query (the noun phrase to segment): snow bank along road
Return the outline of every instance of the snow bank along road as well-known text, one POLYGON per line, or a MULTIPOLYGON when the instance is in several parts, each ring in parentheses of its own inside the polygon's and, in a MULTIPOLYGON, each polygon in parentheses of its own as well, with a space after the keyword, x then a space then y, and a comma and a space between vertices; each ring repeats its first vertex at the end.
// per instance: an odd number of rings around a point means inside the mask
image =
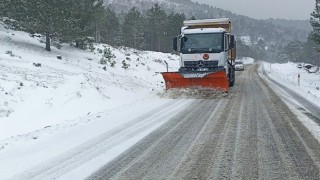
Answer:
POLYGON ((311 102, 307 100, 301 95, 293 91, 287 87, 286 87, 274 80, 269 77, 267 72, 264 71, 264 74, 272 84, 280 88, 279 92, 290 104, 294 104, 295 108, 296 108, 311 119, 320 126, 320 109, 318 106, 311 102))
POLYGON ((246 67, 245 72, 239 72, 236 86, 227 98, 203 100, 196 100, 189 106, 115 159, 107 164, 87 179, 320 179, 320 144, 289 109, 285 104, 256 73, 256 65, 246 67))

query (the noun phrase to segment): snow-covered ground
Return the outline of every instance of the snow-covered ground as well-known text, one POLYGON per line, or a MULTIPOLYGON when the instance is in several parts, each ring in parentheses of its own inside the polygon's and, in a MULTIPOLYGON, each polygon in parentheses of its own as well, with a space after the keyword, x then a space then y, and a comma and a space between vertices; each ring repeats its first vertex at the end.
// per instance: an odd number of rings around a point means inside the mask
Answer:
POLYGON ((255 60, 253 58, 247 57, 242 57, 244 58, 239 59, 243 61, 243 64, 251 64, 255 63, 255 60))
POLYGON ((320 106, 320 72, 312 73, 308 73, 306 69, 304 68, 298 68, 298 64, 290 62, 282 64, 277 64, 279 63, 272 64, 264 62, 263 64, 263 68, 265 69, 269 76, 271 78, 300 94, 307 98, 312 102, 313 102, 319 106, 320 106), (300 83, 299 80, 299 74, 300 76, 300 83))
MULTIPOLYGON (((153 52, 145 52, 127 48, 116 48, 106 45, 95 45, 96 49, 92 52, 89 50, 85 51, 77 49, 67 44, 63 45, 61 50, 53 47, 51 52, 46 52, 40 38, 30 37, 27 33, 14 31, 6 29, 4 25, 0 24, 0 107, 0 179, 6 179, 16 175, 15 178, 19 179, 25 175, 31 175, 27 170, 31 168, 43 167, 49 164, 49 160, 59 161, 55 158, 87 142, 93 142, 94 138, 101 137, 107 138, 103 133, 119 130, 145 113, 161 107, 167 107, 172 104, 177 105, 168 112, 181 110, 193 100, 182 101, 162 98, 158 95, 165 90, 161 74, 157 73, 167 70, 164 61, 168 61, 170 70, 176 70, 178 63, 176 55, 153 52), (115 58, 110 59, 116 63, 113 68, 109 61, 106 65, 99 64, 105 49, 110 49, 115 58), (18 175, 26 170, 26 174, 18 175), (56 57, 61 55, 62 59, 56 57)), ((165 118, 158 115, 160 119, 156 118, 135 124, 131 124, 132 128, 139 131, 137 136, 122 138, 122 142, 115 143, 112 147, 103 149, 103 163, 107 162, 165 122, 170 117, 170 113, 165 118)), ((91 168, 81 168, 74 164, 71 170, 78 168, 76 177, 84 178, 98 168, 99 163, 91 163, 91 168)), ((89 158, 93 160, 101 155, 99 153, 89 158)), ((82 147, 81 151, 90 147, 82 147)))

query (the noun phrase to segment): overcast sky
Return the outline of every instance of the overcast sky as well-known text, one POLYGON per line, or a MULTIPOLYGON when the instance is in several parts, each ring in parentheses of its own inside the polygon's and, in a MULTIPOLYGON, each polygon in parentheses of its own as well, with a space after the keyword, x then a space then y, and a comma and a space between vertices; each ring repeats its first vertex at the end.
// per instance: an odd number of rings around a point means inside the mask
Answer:
POLYGON ((208 3, 214 6, 227 10, 231 11, 238 14, 244 15, 258 19, 279 18, 299 20, 309 20, 310 15, 313 11, 315 7, 315 0, 191 0, 196 1, 203 3, 208 3))

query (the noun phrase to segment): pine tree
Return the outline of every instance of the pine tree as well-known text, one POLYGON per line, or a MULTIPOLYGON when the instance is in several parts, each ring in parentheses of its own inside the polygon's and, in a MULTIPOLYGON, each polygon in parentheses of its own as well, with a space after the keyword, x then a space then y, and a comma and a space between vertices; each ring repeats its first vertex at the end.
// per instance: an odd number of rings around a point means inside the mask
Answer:
POLYGON ((0 3, 0 18, 5 17, 7 16, 6 3, 5 4, 4 0, 1 0, 0 3))
POLYGON ((319 58, 319 54, 316 49, 320 48, 319 47, 319 45, 316 45, 314 41, 312 41, 309 37, 306 43, 305 41, 303 48, 304 50, 303 57, 302 55, 304 62, 310 63, 316 65, 318 65, 319 67, 320 63, 319 58))
POLYGON ((285 52, 286 52, 287 56, 289 59, 289 61, 296 62, 300 62, 303 57, 303 43, 299 41, 291 41, 293 42, 289 42, 284 48, 285 52))
POLYGON ((101 20, 101 29, 99 30, 101 35, 101 42, 106 43, 112 45, 119 45, 120 39, 120 25, 119 20, 115 12, 113 11, 108 7, 107 7, 105 11, 105 15, 102 17, 106 17, 101 20))
POLYGON ((316 0, 315 7, 315 9, 311 15, 312 17, 310 18, 310 22, 313 28, 313 30, 311 34, 310 35, 312 40, 318 44, 320 44, 320 0, 316 0))
POLYGON ((79 47, 83 46, 85 41, 90 37, 94 37, 95 42, 100 42, 100 35, 99 30, 103 28, 101 24, 102 24, 103 20, 106 19, 106 15, 103 4, 103 0, 78 0, 78 2, 75 7, 75 13, 78 20, 79 20, 77 24, 78 28, 78 32, 72 34, 68 34, 67 39, 76 41, 76 46, 79 47))
POLYGON ((122 26, 122 31, 123 35, 122 36, 124 45, 130 47, 138 49, 140 49, 142 48, 143 40, 143 36, 144 32, 143 27, 143 18, 141 14, 136 8, 132 8, 125 16, 124 23, 122 26))
POLYGON ((162 44, 163 40, 162 38, 164 33, 164 29, 166 21, 167 16, 165 12, 161 8, 158 4, 155 4, 151 9, 147 11, 146 20, 147 25, 145 25, 145 26, 147 30, 147 35, 149 43, 151 50, 156 51, 161 51, 162 44))
POLYGON ((181 28, 183 26, 183 22, 186 18, 184 14, 180 14, 176 13, 177 14, 171 13, 168 17, 165 24, 164 34, 163 41, 165 41, 161 44, 163 44, 162 49, 163 52, 172 52, 172 39, 180 34, 181 28))
POLYGON ((32 33, 38 33, 44 35, 46 38, 46 50, 51 52, 51 40, 53 37, 60 38, 66 36, 64 35, 75 33, 79 31, 77 24, 79 21, 76 16, 76 5, 79 1, 75 0, 23 0, 25 1, 17 0, 8 1, 8 16, 16 21, 15 27, 22 30, 32 33))

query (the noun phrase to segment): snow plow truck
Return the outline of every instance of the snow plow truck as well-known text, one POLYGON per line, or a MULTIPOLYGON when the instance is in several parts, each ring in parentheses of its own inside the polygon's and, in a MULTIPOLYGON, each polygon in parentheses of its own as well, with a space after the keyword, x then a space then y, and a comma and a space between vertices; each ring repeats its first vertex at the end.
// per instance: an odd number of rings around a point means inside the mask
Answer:
POLYGON ((217 90, 227 92, 229 92, 229 87, 233 86, 235 82, 235 70, 236 48, 235 37, 231 33, 231 22, 227 17, 222 19, 214 19, 192 20, 184 21, 184 25, 181 29, 181 34, 173 39, 173 49, 180 53, 180 67, 178 72, 163 72, 162 75, 165 81, 166 89, 179 88, 200 88, 217 90))

